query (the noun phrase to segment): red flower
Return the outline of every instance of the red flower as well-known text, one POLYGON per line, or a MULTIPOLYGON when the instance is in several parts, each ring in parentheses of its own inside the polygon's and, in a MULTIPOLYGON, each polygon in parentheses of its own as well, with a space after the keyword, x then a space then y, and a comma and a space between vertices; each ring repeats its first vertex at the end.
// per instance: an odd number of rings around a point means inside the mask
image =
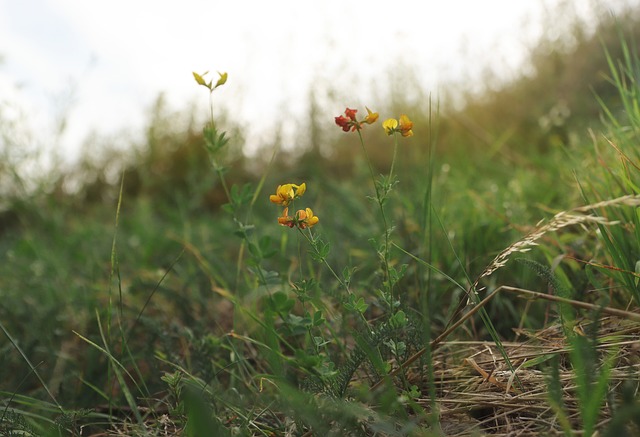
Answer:
POLYGON ((353 121, 355 122, 356 120, 356 116, 357 110, 355 109, 346 108, 345 113, 345 115, 353 121))
MULTIPOLYGON (((357 109, 351 109, 347 107, 344 112, 344 115, 341 115, 335 118, 335 123, 345 132, 360 130, 362 127, 361 122, 357 120, 357 109)), ((369 123, 368 119, 364 119, 365 122, 369 123)))
POLYGON ((351 127, 350 123, 351 123, 349 119, 341 115, 342 116, 335 117, 335 123, 342 128, 344 132, 349 132, 349 131, 351 127))

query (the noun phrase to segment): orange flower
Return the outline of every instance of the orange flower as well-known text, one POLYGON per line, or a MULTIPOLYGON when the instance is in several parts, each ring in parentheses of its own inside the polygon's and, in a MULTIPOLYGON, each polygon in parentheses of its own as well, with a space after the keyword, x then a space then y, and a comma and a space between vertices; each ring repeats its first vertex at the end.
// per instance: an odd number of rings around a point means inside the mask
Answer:
POLYGON ((403 137, 409 137, 413 135, 413 131, 412 130, 413 126, 413 122, 404 114, 400 116, 398 129, 403 137))
POLYGON ((285 208, 281 217, 278 218, 278 222, 280 225, 287 226, 291 228, 293 228, 294 227, 296 223, 294 218, 289 216, 288 215, 288 208, 285 208))
POLYGON ((294 217, 288 216, 288 207, 283 210, 282 216, 278 217, 278 223, 283 226, 286 226, 292 228, 296 226, 300 229, 304 229, 312 227, 319 222, 319 218, 313 214, 313 211, 309 208, 302 210, 297 211, 294 217))

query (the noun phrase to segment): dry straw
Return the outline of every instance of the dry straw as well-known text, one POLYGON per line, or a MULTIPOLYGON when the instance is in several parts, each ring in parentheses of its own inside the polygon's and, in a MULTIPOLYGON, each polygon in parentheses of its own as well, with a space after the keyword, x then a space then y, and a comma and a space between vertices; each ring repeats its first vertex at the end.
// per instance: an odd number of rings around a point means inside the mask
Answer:
POLYGON ((503 267, 508 261, 511 255, 515 253, 523 253, 529 251, 533 247, 538 245, 537 241, 547 233, 554 232, 569 226, 591 224, 614 225, 619 223, 616 221, 610 221, 604 217, 593 214, 584 214, 584 213, 606 207, 617 206, 631 206, 635 207, 640 206, 640 195, 628 195, 600 202, 557 213, 554 217, 545 224, 543 220, 537 224, 535 230, 528 234, 522 239, 512 244, 501 252, 485 269, 474 283, 472 289, 475 290, 480 280, 489 276, 497 270, 503 267))

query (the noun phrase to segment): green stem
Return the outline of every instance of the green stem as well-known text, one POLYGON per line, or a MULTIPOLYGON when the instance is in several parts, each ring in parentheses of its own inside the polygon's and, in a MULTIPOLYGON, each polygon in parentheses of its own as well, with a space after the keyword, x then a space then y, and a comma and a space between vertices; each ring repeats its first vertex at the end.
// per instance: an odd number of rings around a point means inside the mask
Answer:
MULTIPOLYGON (((316 240, 313 239, 313 235, 311 229, 308 229, 309 235, 305 234, 299 227, 298 229, 299 233, 303 235, 307 240, 315 252, 334 277, 348 293, 348 294, 352 294, 352 292, 347 284, 335 271, 324 257, 321 257, 316 245, 316 240)), ((357 311, 358 315, 362 320, 365 326, 369 326, 369 321, 365 317, 363 313, 357 311)))
POLYGON ((393 157, 389 174, 388 183, 391 184, 393 183, 392 178, 393 180, 393 173, 397 155, 398 147, 398 142, 397 133, 395 133, 394 136, 394 148, 393 157))
POLYGON ((352 293, 347 284, 340 278, 327 261, 324 257, 321 257, 316 245, 316 241, 312 237, 311 229, 309 229, 309 235, 305 234, 301 229, 297 228, 300 234, 302 234, 307 240, 315 252, 322 261, 324 265, 328 268, 330 272, 338 281, 345 290, 350 294, 352 293))
MULTIPOLYGON (((215 159, 215 157, 210 154, 210 158, 212 162, 214 168, 220 180, 227 198, 231 203, 231 198, 229 189, 221 167, 220 167, 215 159)), ((213 90, 211 90, 209 98, 210 116, 210 124, 211 128, 215 131, 215 125, 213 111, 213 90)), ((235 211, 234 214, 235 217, 235 211)))
MULTIPOLYGON (((384 198, 381 194, 377 183, 376 182, 372 164, 364 143, 364 141, 360 130, 357 130, 361 146, 365 155, 376 194, 376 198, 378 203, 383 223, 385 243, 384 244, 383 260, 384 268, 384 274, 383 283, 387 284, 386 288, 390 298, 390 310, 393 311, 393 287, 391 283, 389 272, 389 228, 383 204, 384 204, 384 198)), ((394 156, 391 171, 393 171, 393 167, 395 160, 395 155, 397 151, 397 138, 396 141, 396 148, 394 151, 394 156)))

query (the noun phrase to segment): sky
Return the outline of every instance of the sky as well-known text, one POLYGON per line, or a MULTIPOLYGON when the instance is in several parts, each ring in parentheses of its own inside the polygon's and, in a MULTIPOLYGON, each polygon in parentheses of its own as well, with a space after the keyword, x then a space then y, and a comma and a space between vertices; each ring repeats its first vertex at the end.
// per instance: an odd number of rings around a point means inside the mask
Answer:
POLYGON ((329 126, 345 106, 373 108, 395 84, 388 83, 390 75, 402 85, 410 72, 419 79, 424 90, 437 95, 440 84, 475 75, 489 62, 500 66, 506 77, 516 71, 526 55, 526 47, 543 32, 542 19, 559 0, 420 0, 390 1, 220 0, 112 0, 105 2, 81 0, 0 0, 0 117, 17 119, 39 148, 55 147, 68 160, 79 156, 91 133, 106 138, 141 137, 153 103, 162 92, 169 107, 186 111, 194 106, 206 114, 208 91, 196 85, 191 72, 228 72, 229 81, 214 93, 214 104, 225 107, 237 122, 247 126, 247 141, 258 147, 280 122, 293 133, 308 110, 309 88, 337 89, 348 95, 326 116, 329 126), (57 136, 62 119, 66 122, 61 134, 57 136))

